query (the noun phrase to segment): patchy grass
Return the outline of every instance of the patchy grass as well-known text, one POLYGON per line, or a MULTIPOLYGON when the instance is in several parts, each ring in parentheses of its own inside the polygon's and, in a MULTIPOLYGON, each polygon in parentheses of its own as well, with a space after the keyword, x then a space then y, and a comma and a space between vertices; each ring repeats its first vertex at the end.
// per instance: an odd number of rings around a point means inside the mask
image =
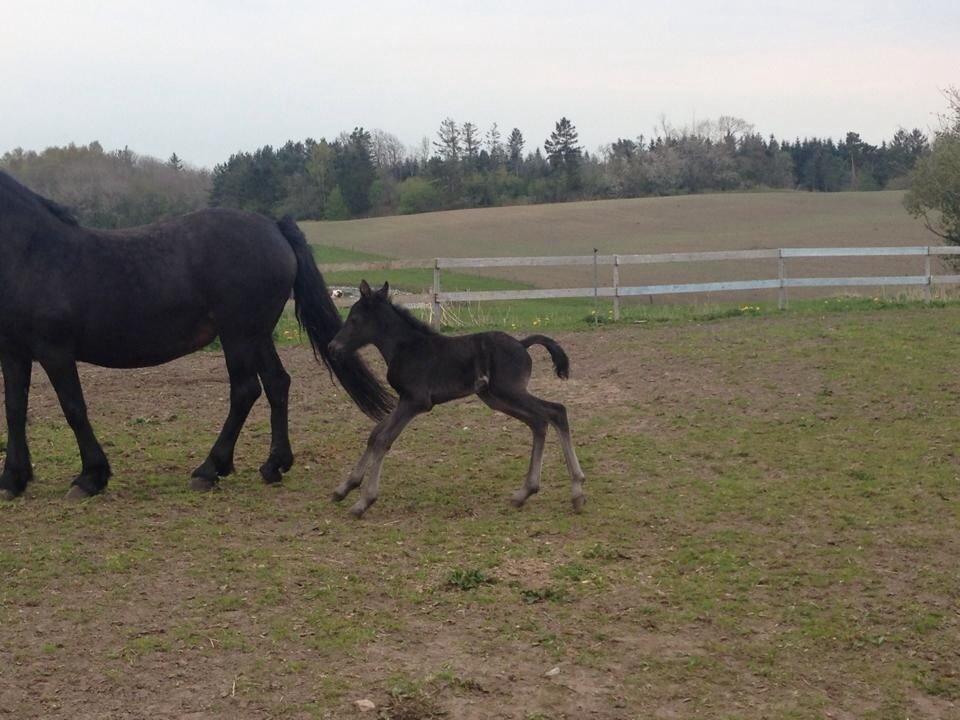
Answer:
POLYGON ((380 717, 527 718, 950 718, 960 714, 960 599, 959 382, 960 305, 874 305, 845 301, 710 320, 688 317, 558 333, 574 371, 566 384, 553 377, 545 353, 535 350, 534 393, 566 403, 587 480, 589 503, 581 516, 571 514, 563 460, 553 434, 548 440, 542 491, 518 512, 507 501, 526 471, 530 442, 528 429, 472 400, 440 407, 409 426, 385 462, 380 500, 360 524, 325 498, 360 454, 370 424, 350 407, 301 345, 280 350, 293 379, 290 425, 298 463, 280 488, 264 488, 256 475, 270 442, 268 408, 259 402, 238 447, 237 472, 217 494, 190 494, 185 481, 207 450, 226 411, 225 371, 218 353, 202 353, 157 369, 119 372, 82 367, 92 417, 115 469, 108 494, 75 506, 60 499, 77 467, 76 449, 48 383, 36 374, 29 429, 37 478, 26 498, 0 506, 0 706, 16 717, 120 717, 132 706, 154 717, 357 717, 357 699, 371 698, 380 717))

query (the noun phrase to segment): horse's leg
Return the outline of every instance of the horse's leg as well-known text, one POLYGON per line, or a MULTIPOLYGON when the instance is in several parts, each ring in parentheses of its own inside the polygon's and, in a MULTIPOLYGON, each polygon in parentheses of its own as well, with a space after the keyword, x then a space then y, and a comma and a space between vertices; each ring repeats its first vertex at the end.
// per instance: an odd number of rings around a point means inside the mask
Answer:
POLYGON ((271 484, 280 482, 283 474, 292 467, 294 458, 290 445, 288 427, 288 401, 290 382, 290 377, 283 366, 272 340, 268 338, 260 348, 260 377, 271 408, 271 432, 272 436, 269 456, 260 469, 261 475, 266 483, 271 484))
POLYGON ((521 507, 529 497, 539 491, 542 463, 548 420, 539 406, 525 402, 521 398, 510 395, 495 393, 488 389, 478 394, 482 401, 492 408, 522 421, 531 428, 533 439, 530 462, 523 487, 516 491, 511 501, 515 507, 521 507))
POLYGON ((0 357, 0 366, 4 377, 6 414, 8 433, 4 466, 0 479, 0 500, 11 500, 24 492, 28 483, 32 478, 31 460, 26 435, 26 418, 32 368, 32 360, 5 354, 0 357))
POLYGON ((71 357, 64 356, 40 359, 40 363, 49 377, 58 397, 64 415, 75 435, 81 456, 82 467, 81 472, 73 481, 67 497, 74 500, 81 499, 98 494, 104 490, 111 474, 110 466, 89 422, 84 398, 75 360, 71 357))
POLYGON ((530 395, 534 399, 541 403, 546 410, 551 424, 556 428, 559 436, 566 464, 571 477, 571 500, 574 511, 579 513, 587 502, 583 489, 585 477, 580 465, 573 445, 565 405, 540 399, 530 395))
POLYGON ((369 470, 361 491, 361 495, 350 511, 358 520, 377 499, 379 492, 379 479, 383 460, 393 443, 408 423, 418 414, 428 409, 425 405, 412 402, 402 396, 396 408, 389 417, 375 428, 368 440, 368 449, 364 456, 368 455, 369 470))
POLYGON ((223 346, 230 382, 230 408, 222 430, 205 461, 193 472, 190 487, 196 490, 211 490, 217 486, 218 479, 233 472, 233 459, 235 446, 240 432, 249 413, 262 391, 257 375, 257 346, 248 342, 223 339, 223 346))

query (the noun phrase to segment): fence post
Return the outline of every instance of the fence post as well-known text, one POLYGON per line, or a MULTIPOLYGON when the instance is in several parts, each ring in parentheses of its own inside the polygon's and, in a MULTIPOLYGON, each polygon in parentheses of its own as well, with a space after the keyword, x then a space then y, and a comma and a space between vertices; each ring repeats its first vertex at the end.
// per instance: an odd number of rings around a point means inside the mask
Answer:
POLYGON ((925 297, 925 302, 929 303, 932 298, 932 282, 931 261, 930 248, 928 245, 925 260, 925 268, 926 282, 924 295, 925 297))
POLYGON ((434 260, 431 315, 431 326, 435 328, 439 328, 441 324, 441 307, 439 299, 441 284, 440 266, 439 257, 434 260))
POLYGON ((614 321, 619 321, 621 317, 621 309, 619 291, 620 284, 619 267, 619 255, 614 255, 613 262, 613 289, 614 293, 613 302, 613 315, 614 321))
POLYGON ((593 285, 594 309, 593 313, 594 317, 594 323, 595 327, 599 325, 598 306, 598 248, 593 248, 593 285))
POLYGON ((778 296, 778 306, 779 310, 784 310, 787 304, 786 289, 784 282, 785 280, 785 262, 782 247, 778 251, 778 275, 779 279, 778 296))

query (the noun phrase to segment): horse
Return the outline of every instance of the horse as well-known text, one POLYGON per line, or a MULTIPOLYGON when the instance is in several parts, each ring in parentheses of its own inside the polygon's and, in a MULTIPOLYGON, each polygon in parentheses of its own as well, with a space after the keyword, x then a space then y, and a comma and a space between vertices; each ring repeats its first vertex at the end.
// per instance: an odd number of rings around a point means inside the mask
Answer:
POLYGON ((572 443, 566 408, 561 404, 540 399, 527 391, 533 363, 527 349, 535 344, 544 346, 551 357, 556 375, 563 380, 569 377, 569 359, 557 341, 542 335, 534 335, 520 341, 503 332, 487 332, 451 337, 443 336, 390 299, 388 282, 374 292, 365 279, 360 285, 360 298, 352 307, 344 324, 328 346, 333 356, 348 355, 369 344, 375 345, 387 363, 387 381, 400 394, 395 410, 373 428, 361 458, 349 476, 333 491, 332 500, 340 502, 362 484, 361 496, 349 511, 358 520, 378 498, 382 460, 406 425, 417 415, 428 412, 436 405, 475 394, 488 406, 528 424, 534 435, 529 467, 523 486, 512 495, 512 504, 518 508, 539 491, 542 462, 547 426, 557 429, 571 481, 571 500, 574 512, 581 512, 586 502, 583 487, 585 478, 572 443))
POLYGON ((393 397, 355 354, 330 355, 327 344, 343 324, 302 232, 289 216, 278 222, 258 214, 226 209, 207 209, 141 227, 118 230, 98 230, 82 227, 68 209, 26 188, 7 173, 0 172, 0 369, 3 373, 8 437, 0 485, 0 498, 8 500, 23 494, 33 476, 25 429, 32 365, 36 361, 48 375, 79 448, 82 470, 72 481, 67 498, 82 499, 103 492, 111 475, 110 464, 90 424, 76 364, 82 362, 119 369, 155 366, 202 349, 219 336, 230 381, 229 413, 205 461, 191 473, 190 488, 209 491, 232 472, 235 443, 251 408, 265 389, 271 409, 271 446, 260 472, 265 483, 278 483, 294 462, 288 434, 288 393, 290 381, 274 345, 272 332, 292 292, 297 320, 308 337, 314 352, 361 410, 374 419, 382 419, 393 407, 393 397))

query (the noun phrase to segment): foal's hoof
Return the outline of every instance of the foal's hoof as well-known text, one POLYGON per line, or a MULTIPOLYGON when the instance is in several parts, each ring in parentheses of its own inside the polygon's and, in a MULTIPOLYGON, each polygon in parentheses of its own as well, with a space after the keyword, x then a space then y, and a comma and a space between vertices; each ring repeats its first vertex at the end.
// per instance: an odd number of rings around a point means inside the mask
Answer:
POLYGON ((522 508, 529 497, 537 492, 536 490, 531 491, 526 489, 521 489, 514 493, 510 501, 514 508, 522 508))
POLYGON ((361 519, 366 511, 372 506, 374 501, 365 504, 365 503, 361 501, 352 506, 349 512, 356 519, 361 519))
POLYGON ((0 489, 0 501, 11 501, 17 498, 19 496, 12 491, 8 489, 0 489))
POLYGON ((331 500, 336 503, 342 502, 346 498, 346 494, 336 490, 331 493, 331 500))
POLYGON ((218 489, 219 485, 217 481, 207 478, 199 476, 193 476, 190 481, 189 484, 190 489, 199 492, 209 492, 218 489))
POLYGON ((66 494, 65 499, 70 502, 79 502, 93 496, 78 485, 72 485, 66 494))
POLYGON ((586 495, 581 495, 572 498, 572 505, 574 513, 581 513, 586 503, 586 495))

